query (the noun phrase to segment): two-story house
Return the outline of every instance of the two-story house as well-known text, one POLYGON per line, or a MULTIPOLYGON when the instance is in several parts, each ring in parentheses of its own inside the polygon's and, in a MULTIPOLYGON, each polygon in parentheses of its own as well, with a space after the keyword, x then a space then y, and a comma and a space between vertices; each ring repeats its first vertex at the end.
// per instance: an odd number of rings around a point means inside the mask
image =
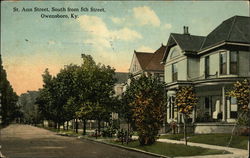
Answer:
POLYGON ((164 65, 165 81, 167 85, 168 104, 167 113, 167 122, 175 121, 179 123, 182 122, 182 117, 178 112, 177 108, 174 102, 176 90, 181 86, 195 86, 195 91, 199 99, 198 103, 191 117, 196 133, 227 132, 225 131, 232 132, 230 130, 233 126, 229 123, 235 121, 238 109, 235 98, 231 98, 227 96, 227 93, 236 81, 250 78, 250 17, 238 16, 234 16, 222 22, 222 23, 206 36, 199 36, 191 35, 188 31, 188 27, 184 27, 184 34, 171 33, 169 38, 162 62, 164 65))
POLYGON ((155 51, 154 53, 144 52, 140 52, 134 51, 133 57, 131 63, 129 70, 129 72, 133 77, 137 77, 144 73, 144 74, 148 75, 152 75, 157 77, 162 81, 164 81, 164 66, 161 64, 160 64, 163 57, 164 53, 167 47, 162 44, 160 48, 155 51))

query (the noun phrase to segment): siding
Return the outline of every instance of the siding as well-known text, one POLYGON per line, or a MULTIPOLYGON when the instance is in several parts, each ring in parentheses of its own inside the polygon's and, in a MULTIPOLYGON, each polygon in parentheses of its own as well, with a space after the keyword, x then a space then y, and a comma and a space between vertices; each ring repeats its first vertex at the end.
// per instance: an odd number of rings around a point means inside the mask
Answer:
POLYGON ((164 77, 165 75, 165 82, 168 83, 172 82, 172 66, 170 65, 165 65, 164 70, 165 70, 164 73, 165 71, 164 77))
POLYGON ((239 65, 239 76, 242 77, 249 77, 250 75, 250 52, 240 51, 239 54, 239 63, 238 61, 239 65))
POLYGON ((188 77, 189 79, 196 78, 200 76, 200 70, 199 65, 200 59, 198 58, 193 58, 189 57, 187 60, 188 64, 187 67, 188 65, 188 77))

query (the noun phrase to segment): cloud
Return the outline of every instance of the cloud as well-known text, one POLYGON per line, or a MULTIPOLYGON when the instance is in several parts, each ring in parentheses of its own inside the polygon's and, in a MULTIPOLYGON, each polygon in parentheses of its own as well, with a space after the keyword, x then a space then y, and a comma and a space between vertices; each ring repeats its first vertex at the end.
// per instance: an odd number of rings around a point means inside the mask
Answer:
POLYGON ((170 24, 164 24, 163 27, 164 29, 168 29, 167 30, 172 28, 172 25, 170 24))
POLYGON ((158 16, 156 14, 150 7, 145 6, 141 7, 137 7, 133 8, 133 15, 136 20, 137 20, 139 25, 148 25, 157 26, 155 27, 160 26, 160 22, 161 23, 158 16))
POLYGON ((135 39, 140 39, 142 38, 141 34, 140 34, 137 32, 128 28, 124 28, 116 31, 111 32, 111 33, 115 39, 118 39, 127 41, 135 39))
POLYGON ((155 52, 155 50, 147 46, 144 46, 144 45, 136 49, 136 51, 143 52, 155 52))
POLYGON ((48 43, 49 45, 53 45, 57 43, 55 42, 57 41, 52 40, 48 41, 48 43))
POLYGON ((84 40, 84 43, 93 43, 91 44, 99 47, 110 48, 111 46, 110 41, 114 40, 118 40, 131 41, 142 38, 141 34, 137 32, 126 27, 116 30, 110 30, 105 23, 100 17, 94 16, 90 16, 84 15, 79 17, 78 21, 80 25, 80 27, 90 35, 90 38, 84 40))
POLYGON ((111 17, 112 22, 116 24, 122 24, 127 20, 125 18, 111 17))
POLYGON ((80 26, 83 30, 92 34, 96 36, 103 37, 108 37, 110 32, 109 31, 107 28, 106 24, 105 24, 101 18, 95 16, 91 16, 83 15, 78 18, 78 23, 79 21, 80 26))

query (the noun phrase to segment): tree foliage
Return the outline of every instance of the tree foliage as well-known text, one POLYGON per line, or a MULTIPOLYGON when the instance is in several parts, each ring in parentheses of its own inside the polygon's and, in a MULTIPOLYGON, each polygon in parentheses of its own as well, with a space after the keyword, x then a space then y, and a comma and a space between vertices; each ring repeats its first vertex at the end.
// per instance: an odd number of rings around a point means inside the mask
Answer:
POLYGON ((178 108, 179 112, 187 117, 189 116, 189 115, 193 110, 197 103, 198 99, 194 91, 193 87, 183 87, 179 88, 179 89, 176 94, 176 104, 178 108))
POLYGON ((18 100, 18 104, 19 104, 21 108, 19 109, 21 110, 23 114, 22 121, 24 123, 33 124, 37 124, 41 122, 41 116, 39 112, 38 105, 36 103, 36 98, 38 97, 39 93, 38 91, 29 91, 26 93, 24 93, 19 96, 18 100))
POLYGON ((0 95, 1 106, 0 109, 0 116, 2 116, 2 124, 6 125, 8 124, 16 118, 20 117, 21 116, 20 109, 17 105, 18 96, 17 95, 14 91, 12 87, 7 79, 7 74, 2 65, 1 53, 0 56, 0 95))
POLYGON ((233 89, 232 90, 228 92, 228 96, 236 98, 239 111, 238 112, 238 123, 241 125, 250 125, 250 106, 249 108, 250 100, 250 82, 246 79, 242 81, 237 81, 234 85, 233 89))
POLYGON ((160 82, 157 78, 150 76, 143 75, 137 79, 131 78, 131 82, 126 91, 124 95, 126 103, 128 103, 128 109, 131 109, 132 117, 139 135, 139 141, 141 145, 149 145, 154 143, 158 134, 158 132, 161 127, 163 123, 165 112, 166 107, 164 94, 165 94, 164 84, 160 82))
POLYGON ((177 92, 176 95, 175 102, 178 108, 179 114, 180 112, 183 116, 184 122, 184 137, 186 145, 187 145, 186 128, 186 126, 187 120, 189 116, 195 107, 197 103, 198 99, 194 91, 194 88, 192 87, 180 87, 177 92))
POLYGON ((228 93, 229 96, 234 97, 237 99, 237 103, 240 108, 239 109, 245 112, 248 112, 250 110, 249 105, 250 99, 249 101, 250 95, 250 83, 249 81, 245 79, 246 80, 239 82, 238 80, 234 85, 233 90, 232 90, 229 92, 228 93))
POLYGON ((48 70, 44 70, 43 79, 44 84, 42 89, 40 91, 40 96, 37 100, 41 110, 46 119, 48 119, 60 124, 66 121, 74 119, 80 119, 87 120, 85 119, 107 120, 107 115, 109 115, 112 106, 112 97, 114 93, 113 87, 115 83, 114 74, 114 69, 109 66, 102 65, 100 64, 96 64, 92 57, 90 55, 86 55, 82 55, 83 60, 83 64, 79 66, 71 64, 66 66, 55 76, 50 75, 48 70))

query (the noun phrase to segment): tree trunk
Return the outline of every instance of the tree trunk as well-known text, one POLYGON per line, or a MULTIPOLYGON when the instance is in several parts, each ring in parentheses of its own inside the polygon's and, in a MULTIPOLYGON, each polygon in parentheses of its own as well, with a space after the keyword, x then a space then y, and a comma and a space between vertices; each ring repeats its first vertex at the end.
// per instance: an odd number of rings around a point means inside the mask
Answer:
POLYGON ((86 119, 83 119, 83 135, 86 135, 86 119))
POLYGON ((54 129, 57 129, 57 124, 58 123, 54 122, 54 129))
POLYGON ((77 134, 78 132, 78 120, 77 118, 75 122, 76 126, 75 124, 76 132, 77 134))
POLYGON ((186 125, 186 119, 185 115, 183 115, 184 125, 184 138, 185 144, 187 147, 187 138, 186 125))
POLYGON ((67 121, 67 125, 66 128, 68 132, 69 126, 69 121, 67 121))
POLYGON ((59 131, 60 127, 59 123, 56 124, 57 131, 59 131))
POLYGON ((98 118, 98 134, 100 134, 101 122, 98 118))

